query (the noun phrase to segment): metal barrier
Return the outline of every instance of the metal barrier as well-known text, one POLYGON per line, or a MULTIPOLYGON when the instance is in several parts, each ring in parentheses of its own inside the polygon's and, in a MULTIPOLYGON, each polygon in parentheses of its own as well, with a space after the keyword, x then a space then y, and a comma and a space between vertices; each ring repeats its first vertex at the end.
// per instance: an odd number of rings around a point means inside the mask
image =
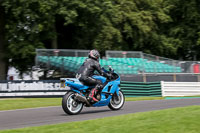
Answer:
POLYGON ((140 51, 113 51, 107 50, 106 53, 105 52, 107 58, 112 58, 110 57, 119 58, 143 58, 143 53, 140 51))
POLYGON ((89 50, 85 50, 67 49, 36 49, 36 54, 35 63, 37 67, 43 68, 46 70, 58 70, 60 76, 62 77, 65 75, 69 76, 73 76, 76 74, 74 74, 83 62, 83 59, 87 57, 88 57, 89 50), (80 60, 81 58, 81 62, 80 60))
POLYGON ((134 97, 149 96, 159 96, 163 95, 161 93, 161 87, 160 82, 150 82, 146 83, 138 82, 134 82, 122 81, 120 85, 120 87, 125 96, 130 97, 134 97))
POLYGON ((89 50, 85 50, 71 49, 36 49, 36 52, 37 56, 64 56, 79 57, 87 57, 89 52, 89 50))
MULTIPOLYGON (((173 75, 174 74, 178 74, 182 73, 189 74, 200 74, 200 61, 179 61, 148 54, 138 51, 106 51, 106 57, 100 60, 100 64, 103 66, 110 65, 115 67, 119 72, 119 74, 124 75, 133 75, 156 74, 164 74, 169 73, 173 75)), ((45 68, 45 70, 59 70, 61 76, 68 74, 67 76, 73 75, 84 61, 85 58, 87 58, 89 50, 81 50, 69 49, 65 50, 59 49, 37 49, 36 52, 37 53, 36 60, 36 65, 42 68, 45 68)))
POLYGON ((161 81, 162 93, 162 95, 163 97, 168 96, 191 96, 200 95, 200 82, 167 82, 161 81))
POLYGON ((150 73, 154 74, 161 73, 175 73, 173 74, 180 73, 200 73, 200 61, 183 61, 175 60, 158 56, 144 53, 140 51, 112 51, 108 50, 110 51, 106 51, 106 57, 109 58, 140 58, 142 59, 142 63, 138 66, 136 65, 134 66, 139 67, 141 68, 140 71, 142 74, 145 73, 150 73), (149 66, 150 64, 151 71, 144 71, 148 69, 145 68, 149 66), (167 71, 162 71, 161 67, 162 68, 163 68, 167 71))

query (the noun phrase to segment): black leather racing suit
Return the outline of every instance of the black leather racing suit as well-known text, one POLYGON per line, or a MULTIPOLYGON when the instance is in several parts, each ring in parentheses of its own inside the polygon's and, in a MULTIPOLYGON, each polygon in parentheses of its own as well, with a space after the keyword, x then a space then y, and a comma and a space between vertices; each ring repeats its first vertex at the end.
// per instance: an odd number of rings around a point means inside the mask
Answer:
POLYGON ((102 82, 99 80, 92 78, 93 74, 94 76, 94 71, 97 70, 100 75, 108 77, 106 76, 110 76, 102 70, 98 61, 94 59, 90 58, 87 58, 80 68, 79 68, 78 72, 77 77, 79 80, 80 81, 85 85, 90 86, 95 86, 95 89, 98 85, 101 86, 102 86, 102 82))

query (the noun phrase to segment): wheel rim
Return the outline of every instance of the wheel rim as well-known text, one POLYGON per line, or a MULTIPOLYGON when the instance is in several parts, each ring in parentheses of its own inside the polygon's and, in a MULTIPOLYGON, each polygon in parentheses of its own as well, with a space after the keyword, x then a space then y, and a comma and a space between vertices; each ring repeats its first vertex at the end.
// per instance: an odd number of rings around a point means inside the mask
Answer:
POLYGON ((74 94, 72 94, 68 97, 67 102, 67 104, 66 102, 68 110, 73 113, 75 113, 79 112, 82 107, 82 103, 79 103, 74 100, 74 94))
POLYGON ((121 107, 122 106, 124 101, 124 97, 122 93, 122 92, 119 91, 119 96, 116 97, 118 97, 118 101, 117 98, 113 98, 115 97, 111 98, 110 104, 111 104, 113 108, 117 108, 116 109, 121 107))

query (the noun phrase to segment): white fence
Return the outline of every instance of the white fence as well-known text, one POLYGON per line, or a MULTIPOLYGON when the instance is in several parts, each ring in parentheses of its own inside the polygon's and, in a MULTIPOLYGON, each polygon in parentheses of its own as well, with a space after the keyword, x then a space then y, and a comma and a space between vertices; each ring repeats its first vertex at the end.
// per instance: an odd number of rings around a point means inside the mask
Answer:
POLYGON ((163 96, 191 96, 200 95, 200 82, 167 82, 161 81, 162 95, 163 96))

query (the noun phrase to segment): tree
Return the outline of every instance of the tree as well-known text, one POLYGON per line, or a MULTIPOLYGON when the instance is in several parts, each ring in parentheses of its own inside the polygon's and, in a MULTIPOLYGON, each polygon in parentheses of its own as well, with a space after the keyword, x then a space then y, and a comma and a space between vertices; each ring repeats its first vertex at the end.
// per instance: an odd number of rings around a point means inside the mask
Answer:
POLYGON ((17 68, 22 73, 30 69, 34 65, 35 49, 38 48, 46 48, 91 49, 96 48, 102 53, 106 50, 123 50, 142 51, 147 53, 154 54, 171 58, 181 58, 185 59, 200 58, 198 52, 200 49, 200 30, 199 26, 200 16, 200 4, 198 0, 185 1, 177 0, 123 0, 99 0, 97 1, 91 0, 30 0, 6 0, 1 3, 1 16, 5 15, 4 19, 1 19, 1 31, 6 30, 4 38, 1 33, 0 43, 5 42, 3 48, 1 44, 0 49, 6 49, 6 54, 0 57, 2 62, 3 56, 10 60, 9 64, 17 68), (2 20, 6 22, 2 25, 2 20))
POLYGON ((179 0, 169 0, 164 4, 170 5, 169 15, 171 16, 172 20, 172 22, 167 25, 164 26, 166 26, 164 30, 167 31, 167 34, 172 37, 177 39, 179 43, 176 57, 178 58, 176 59, 191 60, 199 60, 200 58, 199 49, 200 51, 199 39, 200 41, 200 24, 199 26, 200 20, 200 1, 198 0, 183 1, 179 0))
MULTIPOLYGON (((37 0, 7 0, 2 3, 2 5, 5 9, 6 19, 5 18, 6 23, 5 27, 6 33, 6 39, 8 43, 7 56, 11 61, 9 65, 16 67, 21 73, 28 71, 34 65, 35 49, 38 48, 58 48, 57 43, 57 37, 59 34, 57 31, 57 26, 59 19, 64 20, 61 25, 67 26, 73 23, 78 28, 80 27, 84 29, 90 29, 86 27, 86 25, 82 26, 84 23, 84 16, 77 17, 77 12, 81 13, 86 6, 82 1, 56 0, 45 0, 41 1, 37 0), (80 18, 81 22, 76 23, 80 18)), ((79 31, 75 38, 75 42, 79 42, 79 31)), ((94 12, 89 9, 85 12, 94 12)), ((84 38, 88 37, 86 33, 84 38)), ((81 46, 85 46, 84 44, 81 46)), ((88 14, 83 14, 86 15, 88 14)))
POLYGON ((108 0, 104 6, 105 11, 101 16, 102 24, 102 28, 95 41, 94 46, 100 49, 107 50, 107 49, 124 50, 129 50, 142 51, 148 53, 165 56, 171 54, 175 55, 177 47, 175 43, 177 40, 169 36, 162 31, 162 25, 171 22, 171 18, 168 14, 168 6, 164 6, 164 0, 147 0, 143 1, 139 0, 134 1, 124 0, 119 0, 114 2, 108 0))
POLYGON ((57 48, 56 36, 56 32, 54 24, 55 22, 53 9, 57 6, 57 2, 54 0, 39 1, 35 0, 25 1, 27 0, 6 0, 8 1, 4 1, 2 5, 5 9, 6 19, 5 18, 6 23, 5 28, 7 34, 6 35, 6 39, 8 43, 7 56, 7 58, 11 59, 11 61, 9 65, 16 67, 21 73, 25 72, 30 69, 34 65, 35 51, 36 48, 44 48, 44 41, 49 39, 52 43, 52 48, 57 48))
POLYGON ((4 30, 5 25, 4 18, 5 18, 4 9, 1 5, 1 0, 0 2, 0 80, 5 80, 7 75, 7 62, 5 54, 6 52, 5 36, 5 28, 4 30))

